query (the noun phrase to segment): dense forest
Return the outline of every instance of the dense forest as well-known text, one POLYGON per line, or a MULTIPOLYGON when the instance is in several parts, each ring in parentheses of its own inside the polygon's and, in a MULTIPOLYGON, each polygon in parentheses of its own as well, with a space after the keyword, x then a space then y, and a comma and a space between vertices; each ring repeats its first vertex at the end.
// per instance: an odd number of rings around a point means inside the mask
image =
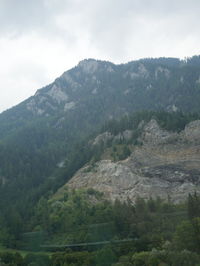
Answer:
POLYGON ((92 189, 87 191, 67 191, 63 198, 58 201, 47 200, 43 198, 39 202, 35 213, 34 222, 40 224, 40 231, 36 234, 25 234, 23 242, 27 244, 25 248, 36 252, 33 253, 27 252, 22 256, 19 252, 1 252, 0 255, 3 265, 36 265, 40 266, 45 265, 59 266, 63 265, 95 265, 142 266, 146 265, 150 266, 159 265, 190 266, 199 265, 200 261, 199 251, 200 247, 200 198, 197 194, 189 195, 187 202, 179 205, 173 205, 170 201, 164 202, 160 199, 149 199, 146 203, 143 199, 139 198, 134 205, 117 201, 112 204, 101 200, 102 195, 92 189), (95 204, 90 200, 97 197, 99 203, 95 204), (37 253, 38 250, 43 250, 43 253, 37 253), (45 246, 43 243, 45 239, 45 246))

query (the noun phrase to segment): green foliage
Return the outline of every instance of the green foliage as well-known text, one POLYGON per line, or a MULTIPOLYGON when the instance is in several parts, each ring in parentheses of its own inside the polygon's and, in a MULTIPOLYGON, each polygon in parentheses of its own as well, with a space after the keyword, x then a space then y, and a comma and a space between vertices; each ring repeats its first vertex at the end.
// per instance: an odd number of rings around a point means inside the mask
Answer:
POLYGON ((200 217, 200 195, 197 195, 196 191, 193 195, 189 194, 188 199, 188 217, 191 219, 198 217, 200 217))
POLYGON ((92 253, 86 252, 75 252, 71 253, 56 253, 52 256, 52 260, 51 265, 54 266, 66 266, 64 265, 73 266, 93 266, 94 264, 94 256, 92 253))
POLYGON ((143 266, 147 265, 149 257, 149 253, 147 252, 142 252, 138 253, 135 253, 132 258, 132 265, 137 266, 143 266))
POLYGON ((45 266, 49 266, 51 261, 49 257, 50 256, 45 255, 37 254, 30 253, 28 254, 24 257, 24 264, 26 265, 30 265, 45 266))
POLYGON ((174 239, 174 244, 176 249, 180 250, 184 250, 184 249, 196 252, 199 252, 200 250, 200 216, 199 218, 195 218, 191 221, 185 221, 180 224, 177 228, 174 239))
POLYGON ((128 145, 126 144, 120 144, 122 145, 117 145, 113 146, 112 150, 111 155, 114 161, 121 160, 123 160, 130 156, 131 152, 131 151, 128 145))
MULTIPOLYGON (((118 239, 132 239, 132 242, 126 248, 126 253, 131 246, 131 250, 139 251, 150 250, 153 248, 161 249, 167 240, 172 241, 176 226, 181 223, 183 219, 187 219, 186 212, 186 206, 176 206, 171 203, 164 202, 159 199, 151 199, 146 202, 142 199, 138 198, 134 206, 130 201, 123 203, 117 200, 113 204, 109 202, 104 202, 102 198, 99 198, 98 192, 92 189, 85 190, 76 191, 68 191, 68 197, 63 196, 58 199, 48 200, 42 200, 43 203, 39 202, 38 206, 35 210, 34 228, 39 227, 48 233, 47 243, 55 246, 61 244, 87 243, 103 241, 110 241, 118 239)), ((120 255, 124 252, 121 248, 120 255)))
POLYGON ((184 250, 182 249, 194 250, 196 246, 195 240, 195 236, 194 231, 192 225, 189 221, 184 221, 177 227, 177 231, 176 232, 174 241, 177 248, 177 249, 184 250))
MULTIPOLYGON (((163 202, 160 198, 155 199, 151 198, 147 202, 139 197, 133 206, 130 201, 123 203, 117 200, 113 203, 95 200, 95 204, 89 200, 99 194, 92 189, 76 191, 71 191, 66 189, 67 197, 64 195, 58 199, 54 199, 48 200, 44 198, 40 200, 35 210, 35 219, 33 222, 33 226, 40 228, 46 232, 46 237, 42 245, 46 245, 46 249, 49 244, 54 251, 59 250, 59 245, 86 243, 83 247, 76 246, 71 248, 75 251, 65 249, 67 252, 57 252, 52 255, 51 262, 49 257, 44 255, 30 254, 26 255, 21 265, 50 265, 54 266, 67 265, 114 265, 118 266, 143 265, 153 266, 168 265, 172 265, 176 266, 183 265, 196 265, 199 261, 199 242, 200 222, 198 217, 191 220, 187 220, 187 205, 174 205, 169 202, 163 202), (102 246, 99 243, 103 244, 105 240, 110 241, 110 245, 102 246), (97 241, 99 245, 89 246, 97 241), (128 240, 124 242, 120 242, 120 240, 128 240), (84 249, 88 249, 87 253, 84 249)), ((9 261, 15 260, 11 254, 5 256, 9 261)))
POLYGON ((1 262, 5 263, 6 265, 15 266, 23 266, 24 264, 22 256, 18 253, 17 253, 3 252, 5 253, 0 253, 0 256, 1 262))
POLYGON ((101 249, 96 252, 95 261, 95 265, 100 266, 109 266, 113 264, 117 259, 114 253, 110 247, 109 246, 105 246, 105 247, 101 249))
POLYGON ((165 251, 159 251, 155 250, 150 252, 145 252, 135 253, 132 257, 132 265, 135 266, 158 266, 162 265, 183 266, 192 266, 197 265, 200 261, 200 257, 196 254, 185 250, 181 252, 165 251))
POLYGON ((38 205, 35 210, 34 227, 40 226, 44 231, 48 232, 49 238, 53 241, 57 241, 57 244, 63 244, 70 243, 71 241, 79 243, 82 242, 88 242, 105 240, 109 239, 112 234, 111 227, 107 223, 111 221, 112 217, 112 211, 111 204, 102 200, 102 193, 99 192, 92 189, 85 190, 75 191, 68 191, 68 197, 65 196, 65 194, 58 200, 48 200, 50 201, 44 199, 38 203, 38 205), (106 227, 100 225, 98 226, 99 223, 104 223, 106 227), (92 201, 99 202, 99 203, 93 205, 92 201))
POLYGON ((194 113, 172 112, 174 113, 167 112, 163 110, 157 111, 153 111, 143 110, 145 111, 136 112, 132 114, 124 116, 120 119, 119 120, 115 120, 115 119, 107 121, 104 125, 101 130, 103 132, 107 131, 110 132, 114 135, 116 135, 128 129, 133 131, 133 138, 136 140, 140 133, 140 129, 138 128, 139 124, 143 121, 147 123, 148 122, 152 119, 155 119, 163 129, 165 129, 169 131, 172 131, 179 132, 184 129, 186 124, 194 120, 200 119, 200 115, 198 113, 194 113))

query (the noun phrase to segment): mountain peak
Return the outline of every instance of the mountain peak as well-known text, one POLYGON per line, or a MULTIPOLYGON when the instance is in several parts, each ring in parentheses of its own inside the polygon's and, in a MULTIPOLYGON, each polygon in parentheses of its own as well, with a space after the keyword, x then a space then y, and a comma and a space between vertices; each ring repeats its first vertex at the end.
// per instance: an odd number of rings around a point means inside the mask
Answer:
POLYGON ((84 73, 88 74, 92 74, 99 70, 101 66, 101 69, 106 70, 110 72, 113 72, 113 69, 111 69, 114 64, 108 61, 98 60, 90 58, 89 59, 85 59, 79 62, 78 67, 81 68, 84 73))
POLYGON ((79 62, 78 67, 82 69, 82 71, 88 74, 89 73, 93 73, 97 71, 99 64, 100 61, 98 61, 94 59, 90 59, 92 58, 88 59, 85 59, 79 62))

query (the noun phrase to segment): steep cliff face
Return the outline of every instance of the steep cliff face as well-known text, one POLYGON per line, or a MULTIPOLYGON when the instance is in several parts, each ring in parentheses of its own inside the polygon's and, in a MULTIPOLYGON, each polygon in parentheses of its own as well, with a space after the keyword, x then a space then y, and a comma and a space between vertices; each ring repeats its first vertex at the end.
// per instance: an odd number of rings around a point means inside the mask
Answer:
MULTIPOLYGON (((88 165, 78 171, 75 175, 66 185, 71 188, 93 188, 104 193, 105 197, 111 200, 119 199, 123 201, 129 199, 134 202, 138 196, 145 198, 154 197, 152 198, 160 197, 164 199, 169 199, 176 203, 185 200, 188 194, 196 191, 200 192, 200 121, 196 121, 189 123, 183 131, 179 133, 172 133, 161 129, 155 120, 151 120, 148 124, 144 125, 143 132, 140 138, 143 142, 143 146, 135 148, 130 157, 123 161, 113 162, 110 160, 102 160, 96 163, 92 167, 88 165)), ((63 187, 60 192, 64 189, 63 187)))

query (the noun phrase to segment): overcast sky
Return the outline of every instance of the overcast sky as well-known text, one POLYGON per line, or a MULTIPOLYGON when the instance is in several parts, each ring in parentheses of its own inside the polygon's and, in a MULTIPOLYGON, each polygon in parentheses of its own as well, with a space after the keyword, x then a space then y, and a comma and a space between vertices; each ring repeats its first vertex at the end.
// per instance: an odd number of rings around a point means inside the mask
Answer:
POLYGON ((141 58, 166 56, 183 58, 200 53, 200 21, 199 17, 200 11, 200 1, 195 0, 82 0, 0 0, 0 100, 0 112, 16 104, 34 94, 37 89, 50 83, 68 69, 74 66, 81 60, 85 58, 93 58, 111 61, 115 63, 121 63, 141 58))

